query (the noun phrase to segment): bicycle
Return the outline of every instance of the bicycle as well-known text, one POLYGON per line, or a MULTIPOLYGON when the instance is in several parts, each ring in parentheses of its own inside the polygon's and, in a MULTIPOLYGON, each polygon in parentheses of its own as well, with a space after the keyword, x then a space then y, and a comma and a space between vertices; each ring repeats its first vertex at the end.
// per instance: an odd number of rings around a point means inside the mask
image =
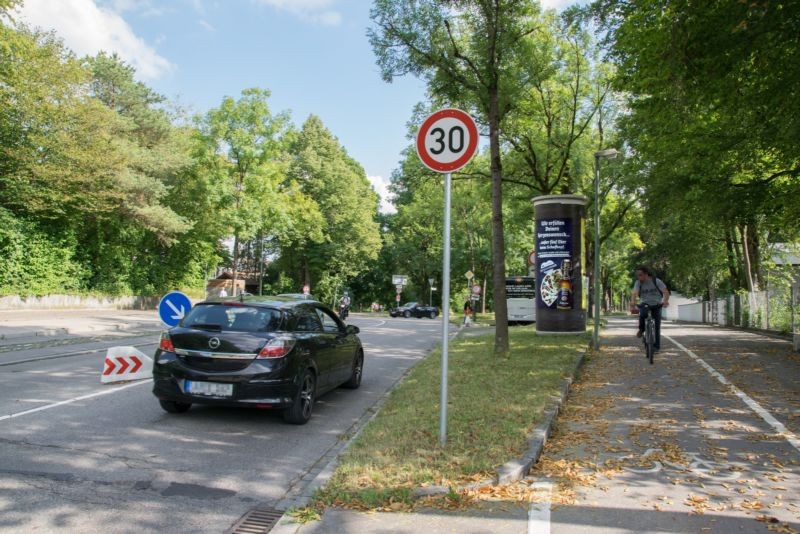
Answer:
POLYGON ((646 310, 645 326, 642 338, 645 346, 646 357, 651 365, 654 363, 654 356, 656 340, 656 326, 653 311, 661 307, 655 306, 651 306, 647 304, 640 304, 639 307, 646 310))

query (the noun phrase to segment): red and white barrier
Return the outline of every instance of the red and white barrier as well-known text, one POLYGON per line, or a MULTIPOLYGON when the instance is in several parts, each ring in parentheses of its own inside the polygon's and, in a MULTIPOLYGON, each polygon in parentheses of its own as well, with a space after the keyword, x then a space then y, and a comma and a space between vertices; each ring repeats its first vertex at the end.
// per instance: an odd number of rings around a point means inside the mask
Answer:
POLYGON ((108 349, 104 362, 104 367, 101 376, 101 383, 110 383, 143 379, 152 377, 153 360, 134 347, 112 347, 108 349))

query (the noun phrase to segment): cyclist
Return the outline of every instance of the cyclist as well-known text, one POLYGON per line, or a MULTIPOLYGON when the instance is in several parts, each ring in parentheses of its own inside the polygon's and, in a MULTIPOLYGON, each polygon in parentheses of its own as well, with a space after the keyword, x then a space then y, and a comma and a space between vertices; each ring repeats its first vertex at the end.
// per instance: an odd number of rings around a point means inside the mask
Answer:
POLYGON ((644 332, 646 315, 646 311, 643 305, 646 304, 651 308, 655 322, 656 338, 654 348, 656 351, 660 350, 661 338, 660 339, 661 321, 661 308, 669 306, 669 301, 670 293, 663 281, 657 278, 648 266, 641 266, 636 269, 636 280, 632 292, 632 299, 631 312, 636 314, 637 310, 636 302, 640 300, 640 305, 638 306, 639 322, 637 337, 641 338, 644 332))

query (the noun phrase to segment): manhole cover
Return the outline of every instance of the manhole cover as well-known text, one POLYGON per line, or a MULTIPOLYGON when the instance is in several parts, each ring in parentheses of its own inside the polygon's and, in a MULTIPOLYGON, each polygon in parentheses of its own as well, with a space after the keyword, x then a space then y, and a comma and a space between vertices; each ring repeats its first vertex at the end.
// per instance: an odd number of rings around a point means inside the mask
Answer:
POLYGON ((267 507, 259 507, 251 510, 239 519, 225 534, 266 534, 275 526, 283 514, 283 511, 267 507))

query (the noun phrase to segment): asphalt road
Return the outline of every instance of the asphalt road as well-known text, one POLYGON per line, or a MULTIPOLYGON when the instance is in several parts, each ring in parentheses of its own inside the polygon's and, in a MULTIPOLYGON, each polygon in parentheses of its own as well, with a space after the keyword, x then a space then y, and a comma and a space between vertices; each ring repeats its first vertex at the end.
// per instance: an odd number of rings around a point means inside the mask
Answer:
POLYGON ((195 407, 184 415, 164 413, 151 393, 149 380, 123 386, 101 386, 99 379, 105 348, 111 345, 136 345, 148 355, 156 348, 157 335, 133 333, 122 338, 74 342, 67 346, 40 344, 0 353, 0 529, 4 532, 207 532, 222 533, 252 506, 278 503, 290 488, 297 485, 314 465, 412 364, 416 363, 439 339, 441 321, 354 317, 349 322, 361 328, 366 357, 363 383, 359 390, 336 390, 319 399, 312 421, 301 427, 284 424, 279 414, 268 411, 195 407))

